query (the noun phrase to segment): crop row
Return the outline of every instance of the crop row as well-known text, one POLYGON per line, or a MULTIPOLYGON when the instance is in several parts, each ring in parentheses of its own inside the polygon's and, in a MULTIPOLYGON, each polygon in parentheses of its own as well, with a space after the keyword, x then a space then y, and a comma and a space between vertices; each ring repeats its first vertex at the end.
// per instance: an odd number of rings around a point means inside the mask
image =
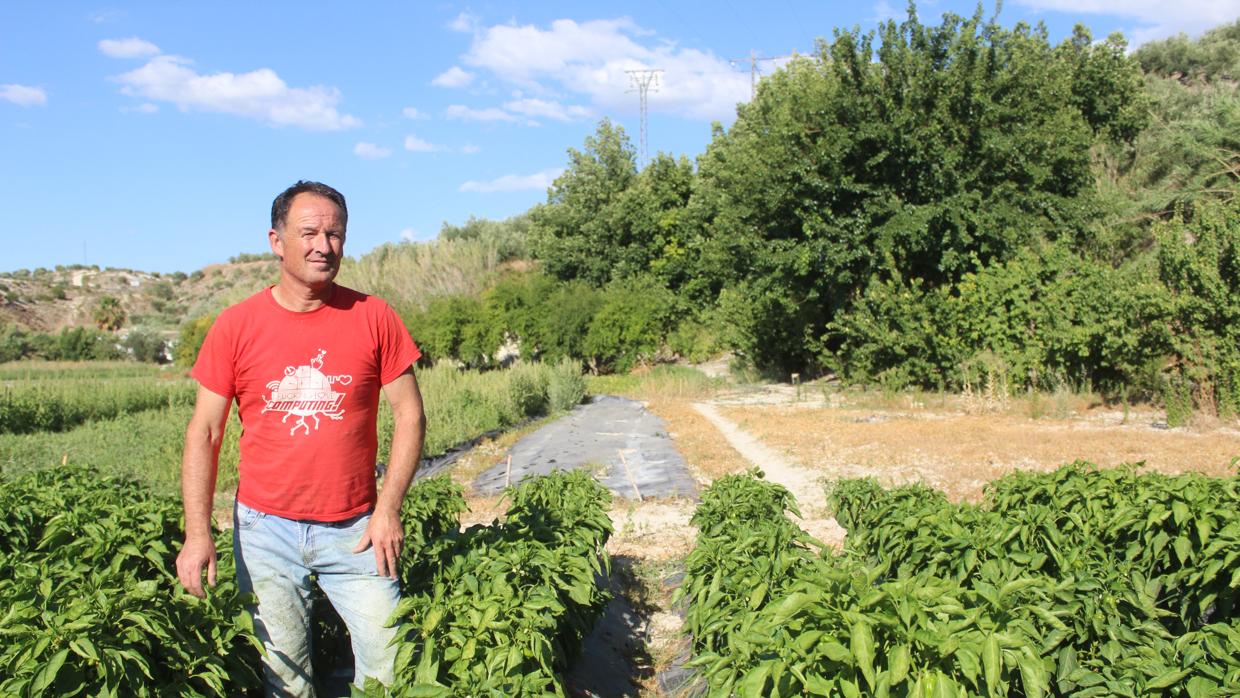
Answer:
POLYGON ((1240 688, 1240 479, 1140 474, 1132 467, 1103 471, 1081 462, 1047 474, 1013 474, 993 484, 981 506, 950 504, 940 493, 918 485, 885 490, 870 480, 841 481, 829 494, 837 519, 850 533, 841 554, 825 550, 786 516, 797 511, 787 490, 752 475, 723 477, 705 493, 694 520, 700 531, 680 594, 689 601, 686 623, 693 640, 696 666, 714 695, 1041 696, 1229 696, 1240 688))
POLYGON ((258 646, 235 584, 229 535, 218 536, 220 581, 202 601, 182 592, 173 571, 177 545, 181 538, 181 511, 175 499, 153 495, 133 479, 102 478, 88 469, 71 467, 30 473, 0 483, 0 595, 0 696, 193 696, 238 695, 258 686, 258 646))
MULTIPOLYGON (((83 467, 40 470, 0 481, 0 597, 0 696, 229 696, 250 694, 259 687, 259 646, 234 581, 231 535, 218 534, 219 582, 202 601, 182 592, 172 570, 182 527, 178 501, 151 493, 137 481, 106 477, 83 467)), ((565 695, 561 677, 608 599, 596 581, 610 566, 602 549, 612 529, 606 511, 609 494, 586 474, 578 473, 542 477, 509 491, 511 503, 504 521, 459 531, 459 515, 465 508, 460 487, 441 477, 414 485, 401 511, 409 542, 399 567, 405 596, 393 620, 400 629, 396 684, 389 689, 371 683, 368 695, 565 695)), ((348 653, 348 639, 319 596, 315 667, 326 671, 348 653)))
POLYGON ((397 657, 396 682, 390 690, 371 684, 367 696, 566 696, 562 678, 610 597, 598 580, 610 570, 604 546, 612 531, 607 511, 610 494, 583 471, 557 473, 529 481, 510 491, 511 502, 503 521, 458 530, 455 514, 464 509, 459 487, 444 480, 433 480, 406 501, 406 509, 407 529, 420 531, 401 567, 404 598, 396 614, 402 644, 397 657))

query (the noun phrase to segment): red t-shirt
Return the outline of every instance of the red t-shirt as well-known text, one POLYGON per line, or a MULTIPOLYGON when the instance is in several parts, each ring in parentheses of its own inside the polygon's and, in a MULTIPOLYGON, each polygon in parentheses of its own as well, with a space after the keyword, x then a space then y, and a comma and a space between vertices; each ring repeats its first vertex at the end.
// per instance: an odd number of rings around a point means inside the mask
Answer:
POLYGON ((377 449, 376 420, 380 388, 410 367, 421 354, 397 315, 383 300, 336 285, 329 302, 310 312, 293 312, 277 304, 269 288, 222 312, 208 333, 191 375, 203 386, 225 398, 236 398, 243 429, 240 444, 238 500, 254 509, 290 519, 340 521, 371 510, 376 500, 374 468, 377 449))

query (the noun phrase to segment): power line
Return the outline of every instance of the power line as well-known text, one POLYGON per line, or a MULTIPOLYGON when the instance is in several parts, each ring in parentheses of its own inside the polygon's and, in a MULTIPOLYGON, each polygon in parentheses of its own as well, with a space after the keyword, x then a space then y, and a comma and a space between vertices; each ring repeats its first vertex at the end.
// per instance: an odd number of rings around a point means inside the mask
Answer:
POLYGON ((659 86, 660 74, 665 72, 661 69, 625 70, 629 76, 631 87, 627 92, 638 91, 640 107, 640 167, 644 168, 648 160, 648 140, 647 113, 648 93, 652 87, 657 93, 659 86))
POLYGON ((759 63, 764 62, 778 61, 784 59, 797 58, 800 54, 796 51, 790 54, 777 56, 761 56, 755 51, 751 50, 750 55, 744 58, 732 59, 728 62, 734 66, 739 63, 748 62, 750 65, 751 89, 751 102, 756 94, 756 85, 760 74, 759 63))

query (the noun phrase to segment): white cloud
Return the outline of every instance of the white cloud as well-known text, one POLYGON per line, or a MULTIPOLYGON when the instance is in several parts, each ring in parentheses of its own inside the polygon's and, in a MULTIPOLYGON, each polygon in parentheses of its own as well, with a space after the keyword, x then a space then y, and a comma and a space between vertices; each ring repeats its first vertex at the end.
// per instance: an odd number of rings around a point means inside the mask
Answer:
POLYGON ((483 109, 475 109, 462 105, 450 105, 445 112, 449 118, 470 121, 480 121, 484 122, 495 121, 515 122, 520 120, 517 117, 499 108, 494 107, 483 109))
POLYGON ((113 58, 140 58, 161 53, 159 47, 152 43, 136 37, 131 37, 124 39, 105 39, 98 42, 98 47, 102 53, 113 58))
POLYGON ((503 105, 505 110, 533 118, 547 118, 564 122, 587 118, 591 116, 591 110, 585 107, 577 105, 564 105, 558 102, 532 98, 523 98, 507 102, 503 105))
POLYGON ((124 113, 131 113, 152 114, 158 112, 159 107, 157 105, 148 102, 135 106, 121 106, 120 111, 124 113))
POLYGON ((361 125, 356 117, 336 111, 340 96, 338 89, 319 86, 304 88, 289 87, 272 69, 264 68, 241 74, 228 73, 200 74, 189 67, 191 61, 177 56, 161 55, 152 59, 144 66, 116 77, 125 94, 150 100, 174 103, 183 111, 196 110, 225 113, 259 120, 275 126, 294 126, 310 130, 341 130, 361 125))
POLYGON ((413 152, 434 152, 443 149, 439 146, 428 142, 414 135, 409 135, 405 137, 404 146, 405 150, 413 152))
POLYGON ((0 99, 24 107, 45 105, 47 101, 47 94, 42 88, 16 84, 0 84, 0 99))
POLYGON ((373 160, 388 158, 391 154, 390 150, 369 142, 358 142, 354 147, 353 151, 355 155, 364 159, 373 160))
POLYGON ((421 236, 415 229, 406 227, 400 231, 400 239, 407 242, 414 242, 421 236))
POLYGON ((548 28, 510 24, 479 28, 468 51, 461 58, 463 63, 534 94, 545 97, 568 93, 584 96, 598 112, 637 112, 638 96, 629 92, 631 83, 627 70, 662 69, 660 90, 649 92, 648 107, 651 112, 671 113, 695 119, 726 119, 734 115, 736 102, 749 99, 749 76, 733 68, 728 61, 710 52, 679 47, 655 37, 626 18, 582 22, 566 19, 553 21, 548 28))
POLYGON ((1075 15, 1086 14, 1105 14, 1134 19, 1140 25, 1124 31, 1133 46, 1149 40, 1163 38, 1179 33, 1197 34, 1214 26, 1235 21, 1240 15, 1240 0, 1180 0, 1174 3, 1168 3, 1163 0, 1016 0, 1017 4, 1041 11, 1063 12, 1075 15))
POLYGON ((874 19, 881 22, 898 18, 902 16, 887 0, 879 0, 874 6, 874 19))
POLYGON ((466 154, 475 154, 481 151, 479 146, 472 144, 466 144, 460 147, 460 152, 466 154))
POLYGON ((464 70, 458 66, 454 66, 433 79, 431 84, 435 86, 451 88, 457 88, 464 87, 470 84, 474 78, 474 74, 464 70))
POLYGON ((410 106, 402 109, 402 115, 407 118, 412 119, 425 119, 430 117, 415 107, 410 106))
POLYGON ((110 23, 120 19, 126 14, 118 10, 105 10, 93 13, 89 16, 89 20, 93 23, 98 24, 110 23))
POLYGON ((490 181, 466 181, 459 187, 459 191, 485 193, 546 189, 550 187, 553 182, 564 170, 560 168, 555 168, 528 175, 505 175, 490 181))
POLYGON ((466 33, 471 33, 476 30, 479 23, 479 18, 475 15, 467 11, 462 12, 448 24, 449 28, 455 31, 466 33))

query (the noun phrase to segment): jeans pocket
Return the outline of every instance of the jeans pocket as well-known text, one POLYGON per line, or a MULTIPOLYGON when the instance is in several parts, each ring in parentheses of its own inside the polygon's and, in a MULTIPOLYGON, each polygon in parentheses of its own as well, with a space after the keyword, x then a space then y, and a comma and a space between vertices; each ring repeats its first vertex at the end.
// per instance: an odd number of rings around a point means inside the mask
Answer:
POLYGON ((238 501, 235 503, 236 511, 236 519, 238 528, 245 530, 252 529, 266 514, 247 506, 238 501))

